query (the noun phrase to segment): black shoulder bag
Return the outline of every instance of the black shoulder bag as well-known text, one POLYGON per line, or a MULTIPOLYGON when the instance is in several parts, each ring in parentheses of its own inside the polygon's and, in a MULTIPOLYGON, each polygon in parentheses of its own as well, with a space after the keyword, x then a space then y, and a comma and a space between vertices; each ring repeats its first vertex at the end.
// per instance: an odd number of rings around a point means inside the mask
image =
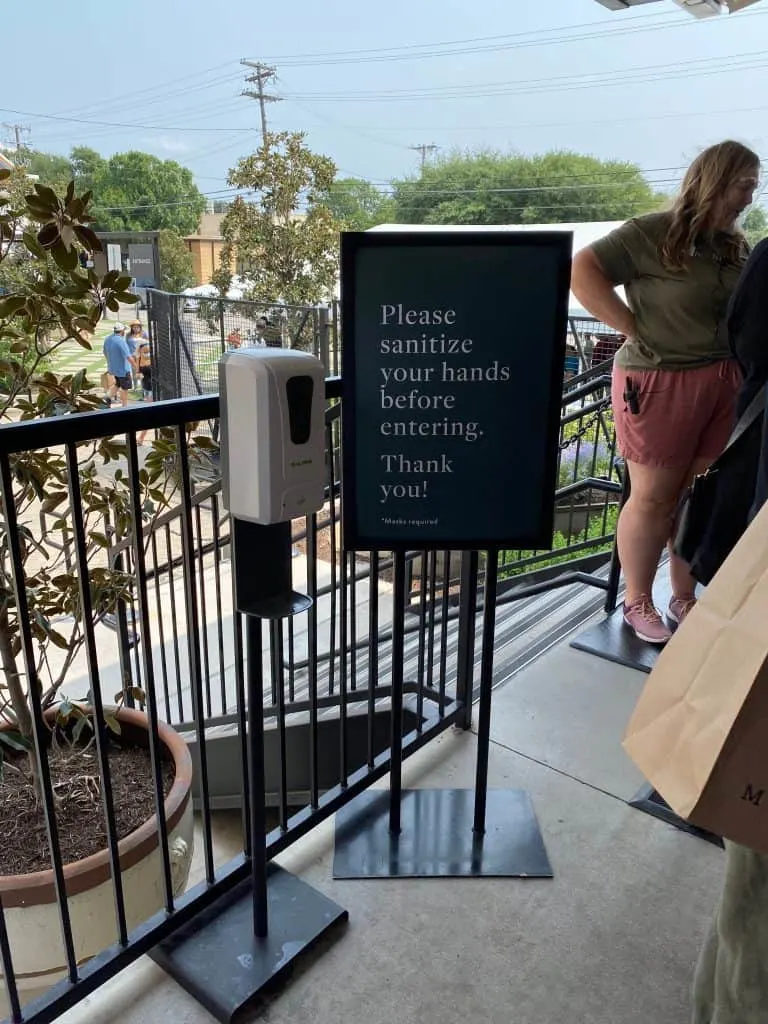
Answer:
POLYGON ((674 542, 674 552, 687 562, 695 579, 702 584, 708 584, 726 559, 748 525, 750 511, 754 498, 760 452, 761 431, 757 428, 765 409, 768 390, 767 385, 760 390, 738 422, 725 449, 705 474, 697 476, 681 500, 674 542))

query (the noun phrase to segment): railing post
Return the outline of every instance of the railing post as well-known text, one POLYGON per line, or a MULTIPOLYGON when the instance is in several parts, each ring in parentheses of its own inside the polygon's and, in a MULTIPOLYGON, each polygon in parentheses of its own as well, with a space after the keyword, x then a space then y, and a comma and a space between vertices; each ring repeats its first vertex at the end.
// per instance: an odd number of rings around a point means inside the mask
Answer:
MULTIPOLYGON (((608 584, 604 606, 604 610, 608 615, 616 609, 621 575, 621 565, 618 552, 617 535, 614 540, 609 570, 608 584)), ((619 507, 619 517, 630 493, 630 479, 628 469, 624 462, 622 472, 622 492, 619 507)))
POLYGON ((464 730, 470 730, 472 722, 472 709, 474 689, 474 665, 479 555, 476 551, 468 552, 464 551, 462 555, 460 581, 460 590, 457 667, 457 702, 463 706, 463 714, 458 724, 464 730))
POLYGON ((330 333, 330 318, 328 306, 320 306, 317 310, 317 317, 316 321, 318 352, 318 357, 325 368, 326 375, 332 372, 329 359, 330 353, 330 347, 329 343, 330 333))

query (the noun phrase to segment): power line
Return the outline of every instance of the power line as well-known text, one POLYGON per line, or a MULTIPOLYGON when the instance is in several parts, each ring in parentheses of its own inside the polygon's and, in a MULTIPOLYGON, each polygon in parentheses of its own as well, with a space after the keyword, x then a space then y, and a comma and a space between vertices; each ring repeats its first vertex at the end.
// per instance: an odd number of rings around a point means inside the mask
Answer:
POLYGON ((0 108, 3 112, 36 118, 105 127, 168 131, 213 132, 229 132, 242 130, 242 126, 236 127, 217 127, 211 128, 165 125, 152 125, 133 123, 125 123, 94 120, 35 112, 21 111, 10 108, 0 108))
MULTIPOLYGON (((447 86, 426 89, 396 90, 325 94, 289 94, 285 97, 297 102, 336 101, 358 101, 391 102, 402 100, 433 100, 486 97, 492 95, 504 95, 513 91, 517 93, 571 91, 578 88, 601 88, 607 85, 634 84, 666 78, 693 77, 697 75, 711 76, 737 71, 753 70, 767 66, 765 50, 748 54, 717 58, 704 58, 672 64, 653 65, 617 69, 612 71, 534 80, 528 79, 486 83, 463 87, 447 86), (752 61, 761 58, 760 63, 744 65, 744 61, 752 61)), ((4 112, 20 116, 109 128, 164 131, 205 132, 210 133, 240 131, 241 126, 215 127, 115 122, 19 110, 12 108, 1 108, 4 112)), ((272 97, 264 94, 264 103, 275 101, 280 97, 272 97)), ((349 126, 343 126, 349 130, 357 131, 349 126)))
MULTIPOLYGON (((416 61, 461 55, 485 54, 513 50, 577 43, 600 39, 609 39, 622 36, 684 28, 689 31, 694 27, 684 19, 674 20, 671 11, 668 16, 651 20, 647 15, 640 24, 626 24, 605 26, 603 31, 574 32, 579 26, 564 27, 540 31, 549 33, 558 32, 566 34, 542 36, 531 33, 528 39, 518 39, 518 35, 480 37, 480 45, 472 45, 472 40, 459 40, 452 43, 415 44, 408 53, 408 48, 392 48, 388 53, 380 50, 364 51, 348 51, 348 56, 296 55, 292 58, 284 57, 273 58, 285 67, 333 66, 366 63, 416 61), (483 45, 482 40, 500 40, 483 45)), ((766 11, 756 11, 741 16, 743 21, 748 17, 765 17, 766 11)), ((697 21, 700 26, 708 21, 697 21)))
POLYGON ((590 22, 516 33, 509 33, 446 41, 388 47, 302 54, 280 55, 269 58, 284 66, 314 66, 318 64, 335 64, 401 60, 420 60, 425 58, 549 45, 663 29, 681 27, 685 19, 675 19, 672 13, 661 15, 654 13, 638 14, 631 21, 627 18, 621 25, 603 22, 590 22), (587 30, 586 34, 576 34, 582 30, 587 30))
MULTIPOLYGON (((520 122, 490 125, 475 124, 471 125, 424 125, 410 126, 411 130, 432 131, 490 131, 494 132, 525 129, 539 129, 601 125, 619 125, 629 122, 651 121, 697 117, 714 117, 727 115, 731 117, 735 114, 755 113, 768 111, 768 105, 743 108, 735 107, 719 110, 686 111, 674 113, 620 116, 611 118, 579 120, 572 119, 555 122, 520 122)), ((369 130, 385 132, 401 132, 405 129, 400 126, 390 126, 372 125, 369 130)), ((357 126, 345 126, 351 131, 355 131, 357 126)))
POLYGON ((324 102, 364 101, 385 102, 403 100, 461 99, 467 97, 483 98, 494 95, 570 91, 576 88, 591 88, 655 82, 660 78, 668 79, 700 75, 709 77, 719 74, 760 69, 766 67, 766 50, 713 58, 702 58, 665 64, 613 69, 608 71, 535 79, 530 78, 473 84, 389 90, 354 90, 331 93, 288 93, 285 98, 324 102))
MULTIPOLYGON (((158 82, 144 88, 127 92, 108 98, 102 98, 83 107, 69 108, 56 112, 60 115, 74 115, 79 116, 89 111, 105 108, 112 112, 115 102, 126 101, 134 110, 137 100, 141 102, 141 96, 151 95, 161 101, 169 97, 168 88, 179 83, 202 78, 213 72, 221 70, 226 67, 236 67, 234 60, 229 60, 220 64, 169 80, 158 82)), ((213 84, 231 79, 235 80, 239 79, 239 73, 216 80, 212 83, 207 81, 200 86, 186 87, 178 92, 187 92, 191 89, 206 88, 213 84)))

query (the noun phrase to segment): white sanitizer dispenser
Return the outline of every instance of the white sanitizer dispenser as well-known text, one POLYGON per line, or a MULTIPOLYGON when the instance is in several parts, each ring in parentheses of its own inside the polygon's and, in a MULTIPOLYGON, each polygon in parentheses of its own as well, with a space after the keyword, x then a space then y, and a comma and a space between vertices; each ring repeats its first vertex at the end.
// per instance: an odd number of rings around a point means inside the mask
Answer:
POLYGON ((312 355, 298 351, 266 348, 231 351, 224 354, 219 363, 222 483, 224 506, 234 517, 262 525, 284 522, 320 509, 324 504, 326 480, 325 438, 325 374, 323 364, 312 355))

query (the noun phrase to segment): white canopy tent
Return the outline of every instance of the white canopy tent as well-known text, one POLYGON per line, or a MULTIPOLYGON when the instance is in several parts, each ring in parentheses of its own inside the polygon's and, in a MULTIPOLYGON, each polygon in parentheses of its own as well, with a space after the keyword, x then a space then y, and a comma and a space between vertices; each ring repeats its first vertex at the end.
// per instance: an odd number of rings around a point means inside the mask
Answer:
MULTIPOLYGON (((552 231, 569 232, 573 234, 573 252, 575 253, 598 240, 615 228, 619 227, 624 221, 601 222, 529 224, 494 225, 423 225, 385 224, 369 229, 376 232, 387 231, 395 231, 412 233, 425 232, 457 231, 462 232, 494 231, 511 232, 539 232, 552 231)), ((569 311, 572 316, 588 316, 571 292, 569 300, 569 311)))

